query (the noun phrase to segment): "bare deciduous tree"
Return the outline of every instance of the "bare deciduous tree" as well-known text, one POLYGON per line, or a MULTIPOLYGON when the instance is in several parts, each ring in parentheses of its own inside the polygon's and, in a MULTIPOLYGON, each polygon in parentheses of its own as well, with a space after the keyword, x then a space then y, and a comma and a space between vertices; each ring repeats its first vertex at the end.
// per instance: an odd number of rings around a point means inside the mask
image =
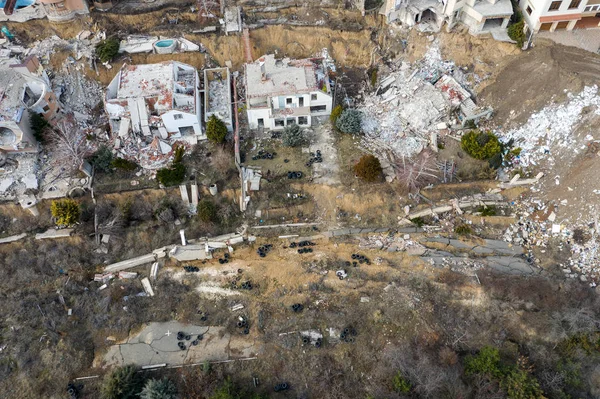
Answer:
POLYGON ((431 151, 425 150, 412 159, 402 158, 393 163, 394 168, 399 181, 400 182, 411 191, 416 191, 420 188, 439 179, 438 175, 439 171, 436 166, 434 154, 431 151))
POLYGON ((70 171, 79 169, 87 153, 86 142, 86 136, 78 127, 73 115, 70 114, 57 121, 54 127, 48 130, 46 134, 49 143, 49 147, 52 152, 56 163, 59 163, 62 167, 72 170, 70 171))

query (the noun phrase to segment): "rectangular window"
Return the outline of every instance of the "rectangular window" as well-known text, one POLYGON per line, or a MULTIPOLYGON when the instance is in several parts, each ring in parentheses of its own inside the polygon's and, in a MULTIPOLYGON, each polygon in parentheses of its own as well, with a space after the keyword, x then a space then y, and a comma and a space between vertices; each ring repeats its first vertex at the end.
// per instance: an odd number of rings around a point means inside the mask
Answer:
POLYGON ((308 123, 308 118, 305 116, 302 116, 298 117, 298 124, 301 125, 307 125, 308 123))
POLYGON ((548 10, 548 11, 552 11, 557 10, 560 8, 562 1, 553 1, 550 6, 548 10))
POLYGON ((317 94, 311 94, 311 100, 313 101, 317 100, 317 94))
POLYGON ((528 15, 531 15, 532 14, 532 10, 530 6, 527 6, 526 11, 528 15))
POLYGON ((286 123, 289 127, 289 125, 296 124, 296 122, 295 118, 288 118, 286 119, 286 123))
POLYGON ((292 98, 287 98, 286 100, 286 104, 291 105, 293 100, 292 98))
POLYGON ((311 113, 322 112, 326 111, 327 109, 326 105, 321 105, 317 106, 311 106, 310 109, 311 113))
POLYGON ((569 7, 569 9, 576 9, 580 6, 581 0, 571 0, 569 7))
POLYGON ((179 120, 183 119, 183 115, 181 114, 174 114, 174 120, 179 120))
POLYGON ((274 123, 275 127, 284 127, 284 119, 275 119, 274 123))
POLYGON ((46 105, 43 107, 43 111, 45 112, 48 112, 50 109, 48 105, 46 105))
POLYGON ((586 12, 592 11, 592 6, 586 6, 584 10, 586 12))

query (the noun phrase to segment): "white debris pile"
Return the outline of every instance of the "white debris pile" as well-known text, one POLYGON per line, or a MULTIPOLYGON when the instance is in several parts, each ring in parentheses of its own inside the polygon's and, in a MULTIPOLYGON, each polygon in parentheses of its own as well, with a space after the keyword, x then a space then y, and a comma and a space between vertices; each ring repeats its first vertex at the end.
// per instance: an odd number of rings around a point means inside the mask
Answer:
POLYGON ((411 240, 409 235, 391 234, 384 234, 380 235, 370 235, 366 237, 360 237, 359 242, 359 248, 368 249, 386 250, 390 252, 405 251, 424 251, 425 247, 413 240, 411 240))
POLYGON ((12 200, 16 199, 24 194, 26 190, 38 190, 38 181, 37 174, 39 168, 37 154, 29 154, 25 153, 12 156, 8 156, 4 164, 0 169, 0 200, 12 200))
POLYGON ((375 93, 366 97, 363 105, 360 109, 363 114, 362 128, 364 133, 364 144, 369 148, 375 145, 384 146, 400 157, 410 157, 419 153, 427 145, 430 131, 436 129, 436 125, 449 117, 449 107, 440 91, 431 84, 411 73, 409 64, 403 63, 399 70, 392 73, 382 81, 380 86, 375 93))
POLYGON ((430 142, 433 133, 458 123, 452 116, 453 112, 463 106, 463 102, 469 102, 475 107, 468 91, 464 89, 466 82, 466 77, 453 62, 443 60, 437 42, 433 42, 424 57, 413 65, 403 62, 383 79, 375 92, 366 96, 360 110, 363 114, 362 129, 364 133, 363 145, 377 153, 382 151, 393 154, 397 157, 411 157, 421 152, 430 142), (460 86, 464 94, 459 101, 448 94, 448 84, 434 86, 444 75, 447 82, 460 86))
POLYGON ((63 70, 55 75, 52 81, 53 90, 62 104, 66 106, 69 110, 76 112, 77 120, 87 120, 91 118, 90 113, 102 101, 102 89, 98 83, 85 77, 83 74, 71 66, 65 66, 63 70))
POLYGON ((596 227, 590 228, 591 238, 584 243, 579 243, 573 242, 571 246, 571 257, 568 261, 568 265, 561 265, 562 269, 566 277, 574 278, 579 277, 580 281, 589 282, 590 287, 596 287, 600 279, 600 247, 597 241, 597 232, 596 227))
POLYGON ((554 162, 553 149, 560 148, 569 150, 576 153, 580 150, 580 144, 574 136, 573 131, 581 117, 581 112, 585 107, 594 106, 596 115, 600 115, 600 97, 597 86, 583 88, 581 93, 574 95, 569 93, 567 102, 562 104, 553 104, 546 107, 539 112, 532 115, 523 126, 505 133, 499 133, 504 143, 514 139, 514 147, 520 147, 521 151, 518 162, 523 166, 535 165, 542 159, 554 162))
MULTIPOLYGON (((417 75, 421 78, 433 84, 444 74, 453 75, 456 70, 456 66, 453 61, 446 61, 442 59, 438 40, 434 40, 429 47, 423 58, 418 61, 416 66, 418 71, 417 75)), ((457 76, 453 76, 462 84, 465 82, 457 76)), ((462 73, 460 77, 463 77, 462 73)))
POLYGON ((210 80, 208 85, 209 97, 209 112, 220 112, 225 114, 229 117, 229 112, 230 104, 228 86, 226 86, 230 83, 223 79, 210 80))
POLYGON ((327 69, 334 72, 336 71, 336 68, 335 63, 332 57, 330 56, 327 48, 323 48, 321 52, 321 57, 323 58, 323 62, 325 65, 326 69, 327 69))

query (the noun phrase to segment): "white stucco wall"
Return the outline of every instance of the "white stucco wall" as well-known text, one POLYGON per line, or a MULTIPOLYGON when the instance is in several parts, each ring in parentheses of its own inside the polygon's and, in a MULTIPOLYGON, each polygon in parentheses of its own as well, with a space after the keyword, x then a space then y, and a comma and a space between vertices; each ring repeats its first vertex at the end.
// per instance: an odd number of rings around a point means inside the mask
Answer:
POLYGON ((161 115, 164 125, 168 132, 173 133, 178 133, 180 127, 193 127, 196 136, 203 136, 202 130, 200 125, 200 121, 197 115, 192 114, 174 110, 165 113, 161 115), (180 119, 175 119, 175 115, 180 115, 183 117, 180 119))

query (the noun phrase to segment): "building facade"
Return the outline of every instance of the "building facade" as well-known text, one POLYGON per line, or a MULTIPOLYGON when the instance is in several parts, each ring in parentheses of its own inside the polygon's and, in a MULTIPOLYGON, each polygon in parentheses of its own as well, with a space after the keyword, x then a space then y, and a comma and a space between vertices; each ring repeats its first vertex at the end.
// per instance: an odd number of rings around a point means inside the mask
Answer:
POLYGON ((31 114, 35 113, 43 115, 46 120, 52 121, 59 109, 57 98, 52 91, 49 79, 36 57, 30 56, 22 62, 15 60, 6 60, 0 64, 0 149, 9 152, 37 152, 37 142, 34 137, 30 124, 31 114))
POLYGON ((246 90, 246 102, 249 128, 254 129, 261 128, 275 130, 279 130, 289 125, 296 124, 303 126, 311 126, 315 117, 331 115, 333 97, 327 69, 321 59, 314 59, 292 60, 288 59, 278 60, 271 54, 262 57, 254 63, 246 64, 245 84, 246 90))
POLYGON ((529 30, 535 33, 542 31, 554 31, 580 29, 587 29, 600 28, 600 0, 521 0, 519 4, 529 30))
POLYGON ((509 0, 386 0, 379 13, 385 16, 388 23, 396 21, 407 27, 417 27, 423 30, 438 32, 445 22, 450 29, 460 22, 467 25, 471 34, 478 34, 491 32, 495 30, 505 30, 513 13, 512 4, 509 0))
POLYGON ((0 0, 0 21, 24 22, 33 19, 40 19, 46 17, 51 21, 60 22, 72 20, 76 15, 89 14, 89 8, 86 0, 0 0))

